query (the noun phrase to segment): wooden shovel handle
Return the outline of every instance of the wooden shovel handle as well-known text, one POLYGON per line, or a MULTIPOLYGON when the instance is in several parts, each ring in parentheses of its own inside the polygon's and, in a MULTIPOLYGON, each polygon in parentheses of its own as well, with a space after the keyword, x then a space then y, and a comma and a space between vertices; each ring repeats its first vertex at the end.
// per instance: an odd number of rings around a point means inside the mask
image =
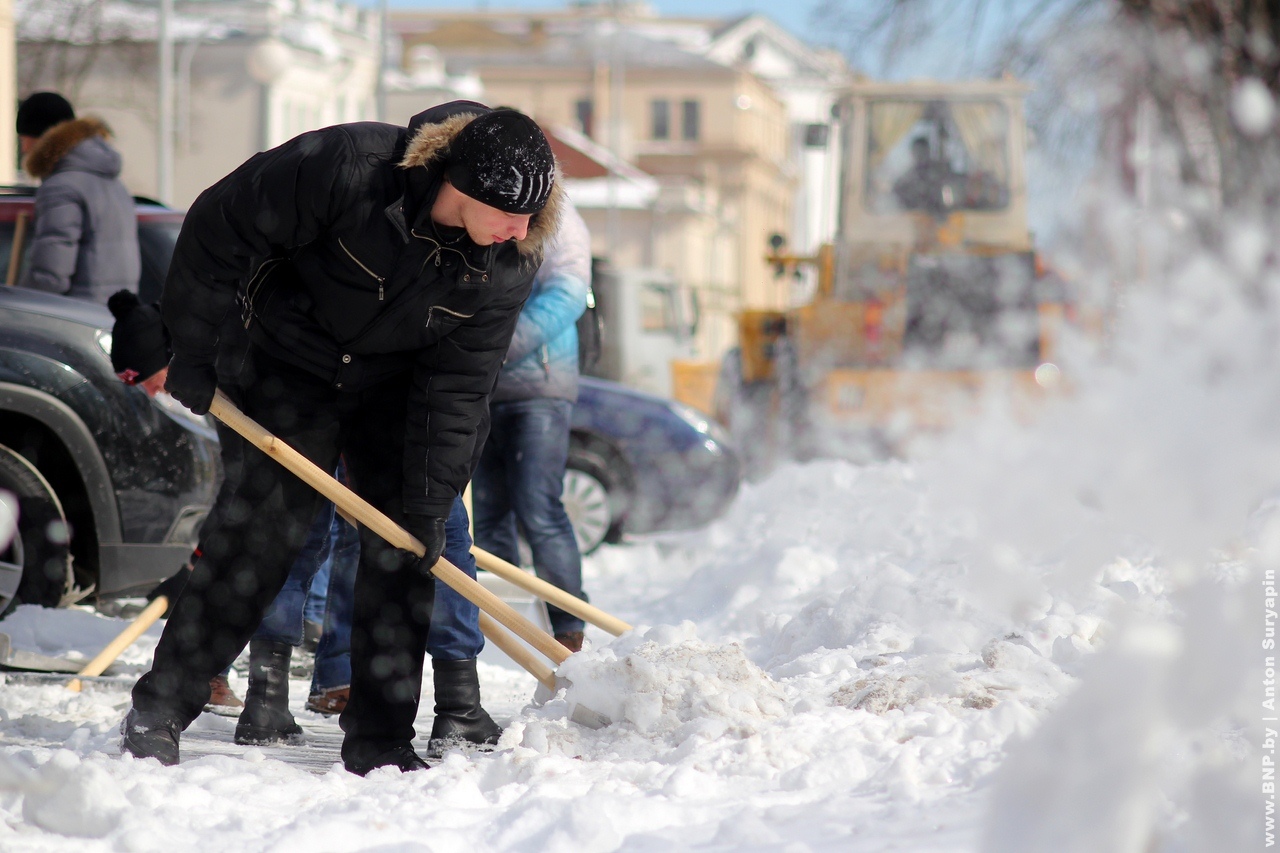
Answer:
MULTIPOLYGON (((163 615, 168 608, 169 601, 164 595, 156 597, 127 627, 77 673, 78 676, 91 677, 101 675, 109 665, 163 615)), ((77 678, 66 684, 69 690, 80 692, 82 688, 82 682, 77 678)))
POLYGON ((567 612, 616 636, 632 629, 631 625, 607 613, 553 585, 474 545, 471 551, 479 567, 496 575, 567 612))
MULTIPOLYGON (((426 553, 423 544, 377 509, 297 451, 242 413, 222 392, 217 391, 209 411, 250 442, 330 500, 351 519, 375 532, 394 547, 420 555, 426 553)), ((442 558, 431 569, 436 576, 558 665, 571 654, 565 647, 527 620, 487 589, 442 558)))
POLYGON ((479 615, 479 626, 485 637, 514 661, 525 669, 541 683, 554 693, 557 689, 554 671, 531 653, 487 614, 482 611, 479 615))

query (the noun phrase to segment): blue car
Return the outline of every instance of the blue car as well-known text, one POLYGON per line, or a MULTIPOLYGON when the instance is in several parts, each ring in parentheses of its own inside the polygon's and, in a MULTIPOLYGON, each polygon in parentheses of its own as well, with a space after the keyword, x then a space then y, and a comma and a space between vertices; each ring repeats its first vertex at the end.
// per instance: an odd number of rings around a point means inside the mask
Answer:
POLYGON ((726 432, 711 417, 691 407, 601 379, 583 376, 573 418, 570 451, 563 498, 584 555, 605 542, 618 542, 625 535, 696 528, 717 518, 737 494, 742 474, 742 463, 726 432))

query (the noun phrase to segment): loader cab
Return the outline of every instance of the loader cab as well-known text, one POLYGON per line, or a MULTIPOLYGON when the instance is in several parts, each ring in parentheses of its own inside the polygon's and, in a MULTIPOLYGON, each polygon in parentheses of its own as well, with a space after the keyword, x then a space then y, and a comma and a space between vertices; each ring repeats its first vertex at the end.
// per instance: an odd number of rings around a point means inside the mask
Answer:
POLYGON ((1026 216, 1024 100, 1028 87, 1014 80, 985 80, 960 83, 919 82, 891 83, 865 81, 854 83, 839 105, 843 166, 838 243, 844 254, 858 257, 927 250, 961 250, 969 254, 1026 251, 1032 246, 1026 216))
POLYGON ((863 81, 853 84, 840 105, 844 144, 841 215, 834 274, 826 278, 818 301, 829 303, 820 310, 830 317, 830 303, 863 313, 855 329, 871 328, 853 358, 837 358, 832 366, 892 365, 910 369, 1033 368, 1042 354, 1032 244, 1026 218, 1024 84, 1008 79, 945 83, 930 81, 891 83, 863 81))

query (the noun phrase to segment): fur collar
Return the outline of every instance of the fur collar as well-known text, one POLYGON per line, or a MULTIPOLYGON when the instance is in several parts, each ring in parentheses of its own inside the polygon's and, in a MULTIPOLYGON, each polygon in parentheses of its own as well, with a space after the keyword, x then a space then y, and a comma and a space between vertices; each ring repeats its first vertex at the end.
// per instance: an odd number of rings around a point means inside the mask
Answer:
MULTIPOLYGON (((462 113, 450 117, 437 124, 424 124, 409 142, 404 156, 399 165, 406 169, 418 166, 426 167, 436 163, 443 163, 449 144, 470 121, 477 117, 475 113, 462 113)), ((515 241, 521 256, 530 257, 543 254, 557 231, 564 199, 563 176, 557 162, 553 187, 545 207, 531 218, 527 235, 523 240, 515 241)))
POLYGON ((93 117, 86 117, 62 122, 50 128, 40 137, 25 158, 24 169, 28 175, 42 180, 51 175, 63 157, 81 142, 94 137, 110 139, 112 134, 108 126, 100 119, 93 117))

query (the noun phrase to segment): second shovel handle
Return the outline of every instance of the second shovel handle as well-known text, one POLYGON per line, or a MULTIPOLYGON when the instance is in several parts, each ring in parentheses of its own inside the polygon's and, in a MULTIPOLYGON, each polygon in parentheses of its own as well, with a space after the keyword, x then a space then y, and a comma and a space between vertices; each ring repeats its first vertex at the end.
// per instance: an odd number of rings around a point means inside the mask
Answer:
POLYGON ((566 612, 617 636, 631 629, 631 625, 613 616, 557 587, 474 545, 471 551, 478 566, 517 586, 566 612))

